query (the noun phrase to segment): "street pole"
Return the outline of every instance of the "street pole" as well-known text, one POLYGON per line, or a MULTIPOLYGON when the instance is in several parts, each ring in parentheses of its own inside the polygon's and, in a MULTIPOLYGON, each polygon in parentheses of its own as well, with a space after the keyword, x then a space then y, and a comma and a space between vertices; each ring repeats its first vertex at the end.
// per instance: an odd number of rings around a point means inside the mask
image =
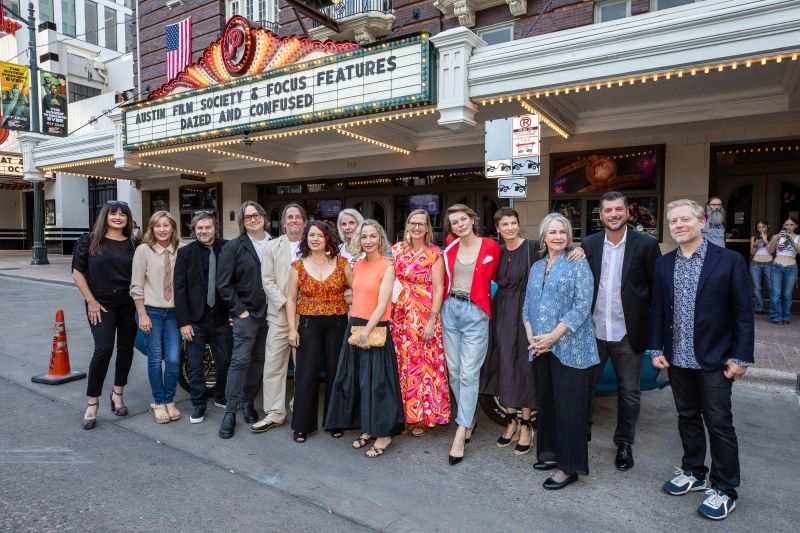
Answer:
MULTIPOLYGON (((36 52, 36 32, 34 4, 29 1, 29 14, 28 18, 29 42, 30 86, 30 118, 29 123, 31 132, 40 133, 39 118, 38 73, 38 68, 36 52)), ((32 265, 42 265, 49 264, 44 234, 44 213, 43 182, 37 180, 34 184, 34 243, 32 251, 32 265)))

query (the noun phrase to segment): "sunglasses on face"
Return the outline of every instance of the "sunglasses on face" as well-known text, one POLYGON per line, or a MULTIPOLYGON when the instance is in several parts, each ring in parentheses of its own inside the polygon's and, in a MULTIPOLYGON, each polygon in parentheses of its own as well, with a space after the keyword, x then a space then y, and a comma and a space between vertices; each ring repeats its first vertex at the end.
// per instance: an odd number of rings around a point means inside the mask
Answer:
POLYGON ((127 202, 115 200, 108 200, 107 203, 109 205, 116 205, 123 206, 127 207, 129 205, 127 202))

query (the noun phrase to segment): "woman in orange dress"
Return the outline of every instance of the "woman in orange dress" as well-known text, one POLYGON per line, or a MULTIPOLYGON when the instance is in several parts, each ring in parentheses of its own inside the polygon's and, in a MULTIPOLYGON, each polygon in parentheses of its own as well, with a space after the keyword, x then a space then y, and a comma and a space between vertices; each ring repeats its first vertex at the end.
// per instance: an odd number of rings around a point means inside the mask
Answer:
POLYGON ((430 218, 426 210, 417 209, 407 217, 405 239, 392 247, 397 277, 402 289, 393 308, 391 331, 397 356, 400 386, 406 428, 413 425, 412 436, 423 437, 428 427, 450 423, 450 408, 446 361, 443 348, 441 326, 439 315, 443 300, 445 271, 441 249, 431 245, 433 231, 430 218))

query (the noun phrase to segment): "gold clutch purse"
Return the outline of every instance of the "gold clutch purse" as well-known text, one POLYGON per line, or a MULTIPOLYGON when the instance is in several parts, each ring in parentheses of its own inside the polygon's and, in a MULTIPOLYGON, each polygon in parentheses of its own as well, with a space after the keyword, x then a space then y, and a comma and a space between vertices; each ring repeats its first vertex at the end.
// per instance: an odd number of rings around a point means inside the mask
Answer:
MULTIPOLYGON (((385 326, 376 326, 370 333, 368 338, 370 347, 383 347, 386 341, 387 329, 385 326)), ((348 340, 348 344, 357 345, 357 339, 363 331, 365 326, 352 326, 351 331, 351 335, 348 340)))

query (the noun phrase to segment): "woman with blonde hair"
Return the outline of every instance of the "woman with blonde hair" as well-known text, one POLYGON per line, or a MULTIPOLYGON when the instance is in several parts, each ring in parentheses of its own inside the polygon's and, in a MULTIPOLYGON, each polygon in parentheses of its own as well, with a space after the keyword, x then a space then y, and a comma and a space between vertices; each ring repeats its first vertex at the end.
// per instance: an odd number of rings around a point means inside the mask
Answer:
POLYGON ((378 222, 366 219, 358 228, 351 242, 354 255, 365 253, 364 258, 357 260, 353 267, 353 303, 340 354, 330 402, 324 427, 346 429, 361 428, 362 434, 352 445, 355 449, 363 448, 374 438, 378 439, 365 455, 369 458, 380 457, 392 442, 392 437, 403 430, 403 412, 400 396, 397 362, 394 346, 388 335, 389 320, 391 316, 391 299, 395 276, 395 270, 391 260, 386 257, 390 247, 386 234, 378 222))
POLYGON ((154 400, 151 407, 159 424, 180 419, 180 412, 175 408, 174 397, 177 386, 181 337, 174 308, 173 277, 177 249, 183 245, 180 241, 178 223, 168 211, 159 211, 151 216, 143 240, 144 245, 137 248, 134 256, 130 292, 136 306, 139 329, 143 332, 148 361, 148 375, 154 400), (162 375, 162 359, 164 364, 162 375))
POLYGON ((407 218, 404 240, 392 246, 396 276, 402 288, 393 307, 391 331, 397 355, 401 395, 403 403, 406 427, 413 425, 412 436, 422 437, 430 426, 450 423, 450 409, 447 368, 442 341, 441 322, 439 316, 443 301, 445 274, 443 255, 438 247, 431 245, 433 230, 428 212, 420 208, 411 212, 407 218))

